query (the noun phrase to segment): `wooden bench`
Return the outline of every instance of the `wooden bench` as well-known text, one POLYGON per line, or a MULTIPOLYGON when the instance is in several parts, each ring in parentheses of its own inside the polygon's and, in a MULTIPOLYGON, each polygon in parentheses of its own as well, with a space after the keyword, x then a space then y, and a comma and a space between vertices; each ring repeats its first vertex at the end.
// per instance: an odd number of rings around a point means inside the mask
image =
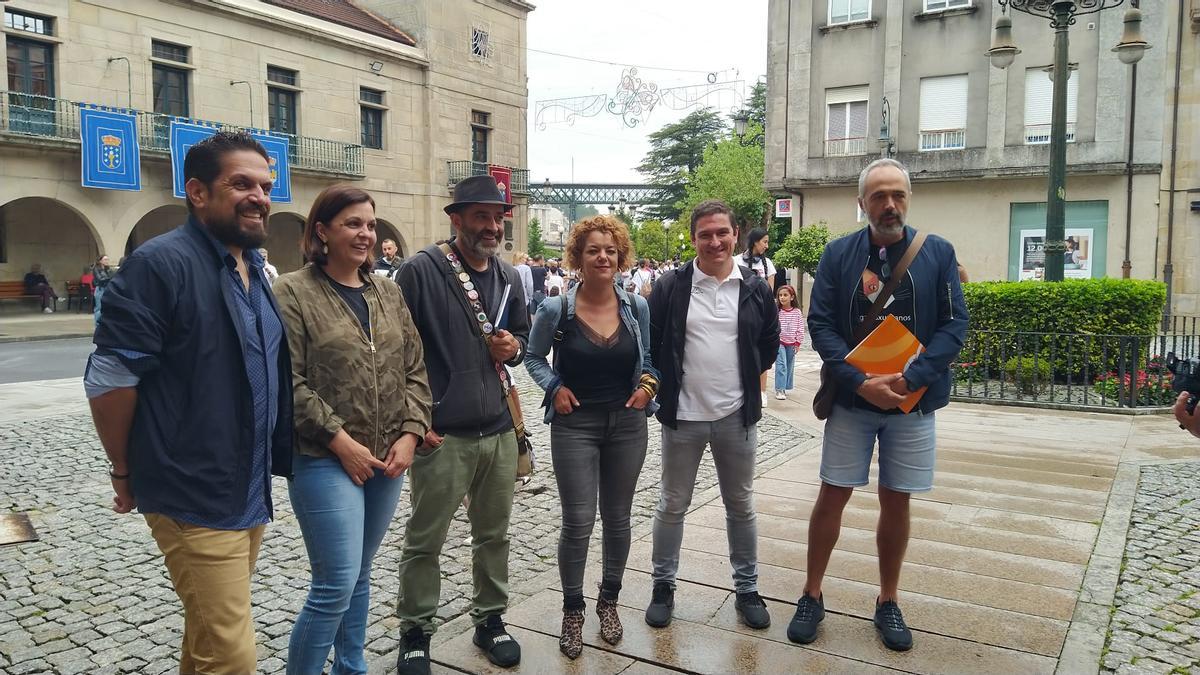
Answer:
POLYGON ((0 300, 40 300, 41 296, 38 294, 30 294, 26 292, 25 286, 23 281, 0 281, 0 300))

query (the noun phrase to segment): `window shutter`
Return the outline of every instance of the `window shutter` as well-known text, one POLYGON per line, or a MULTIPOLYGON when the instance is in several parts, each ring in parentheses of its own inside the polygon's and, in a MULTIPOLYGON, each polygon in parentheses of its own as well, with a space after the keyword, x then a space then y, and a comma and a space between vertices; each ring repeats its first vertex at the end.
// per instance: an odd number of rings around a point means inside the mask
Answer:
MULTIPOLYGON (((1036 125, 1048 125, 1052 123, 1053 85, 1050 75, 1044 68, 1031 68, 1026 71, 1025 125, 1029 126, 1036 125)), ((1072 71, 1069 77, 1067 91, 1067 123, 1076 123, 1077 113, 1078 78, 1077 71, 1072 71)))
POLYGON ((840 103, 837 103, 828 105, 828 112, 827 139, 839 139, 845 137, 846 125, 847 105, 840 103))
POLYGON ((846 103, 856 101, 867 101, 869 97, 869 87, 866 85, 857 86, 834 88, 826 90, 826 102, 830 105, 838 103, 846 103))
POLYGON ((864 138, 867 136, 868 110, 868 103, 865 101, 855 101, 848 104, 849 111, 848 116, 848 130, 847 137, 856 138, 864 138))
POLYGON ((921 80, 920 97, 920 131, 926 131, 961 129, 966 129, 968 77, 964 74, 942 77, 925 78, 921 80))

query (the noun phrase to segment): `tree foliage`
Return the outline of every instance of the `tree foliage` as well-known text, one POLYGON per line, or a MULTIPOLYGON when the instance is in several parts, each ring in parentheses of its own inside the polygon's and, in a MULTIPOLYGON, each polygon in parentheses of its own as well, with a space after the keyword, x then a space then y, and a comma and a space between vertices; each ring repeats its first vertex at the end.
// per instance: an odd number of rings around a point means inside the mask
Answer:
POLYGON ((785 238, 772 259, 777 268, 798 268, 803 273, 814 274, 825 247, 831 237, 830 232, 825 222, 821 221, 799 229, 785 238))
POLYGON ((543 240, 543 235, 541 231, 539 219, 535 217, 530 219, 527 232, 527 252, 530 256, 539 255, 545 255, 545 248, 543 240))
POLYGON ((693 259, 696 253, 691 241, 689 219, 680 219, 673 223, 667 232, 668 255, 664 258, 674 258, 678 257, 680 261, 687 261, 693 259))
MULTIPOLYGON (((686 188, 684 199, 679 203, 681 220, 689 220, 691 211, 700 202, 709 199, 722 199, 733 209, 744 232, 763 223, 771 214, 773 200, 763 187, 764 161, 764 149, 756 144, 743 145, 738 139, 727 139, 717 143, 705 151, 700 164, 686 188)), ((749 126, 745 137, 761 133, 761 127, 749 126)))
POLYGON ((648 220, 640 223, 636 233, 635 242, 636 253, 638 258, 648 258, 660 261, 668 259, 668 247, 667 232, 660 220, 648 220))
MULTIPOLYGON (((753 86, 746 107, 742 112, 747 114, 749 121, 748 126, 757 126, 760 132, 766 128, 766 119, 767 91, 765 81, 759 80, 753 86)), ((751 139, 752 137, 748 130, 746 136, 751 139)))
POLYGON ((677 219, 680 213, 678 202, 685 198, 688 185, 694 173, 703 161, 705 150, 724 137, 726 126, 719 114, 710 108, 704 108, 691 113, 678 122, 667 124, 657 131, 649 135, 650 148, 637 170, 655 184, 667 186, 659 204, 649 207, 647 215, 653 218, 668 220, 677 219))

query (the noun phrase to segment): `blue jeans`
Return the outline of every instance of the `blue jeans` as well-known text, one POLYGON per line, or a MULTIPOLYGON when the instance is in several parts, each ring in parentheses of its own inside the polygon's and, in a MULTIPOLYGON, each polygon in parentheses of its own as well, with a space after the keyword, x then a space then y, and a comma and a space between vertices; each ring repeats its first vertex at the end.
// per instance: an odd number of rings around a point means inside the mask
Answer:
POLYGON ((789 391, 794 388, 794 363, 797 346, 793 345, 781 345, 780 344, 775 365, 775 390, 784 392, 789 391))
POLYGON ((936 454, 935 413, 923 414, 918 407, 908 414, 885 414, 859 408, 848 408, 835 404, 825 424, 820 475, 822 482, 841 487, 860 487, 868 484, 871 460, 878 439, 879 484, 893 491, 907 493, 927 492, 932 489, 936 454))
POLYGON ((403 476, 389 480, 380 469, 363 487, 355 485, 335 457, 319 458, 296 454, 294 458, 294 477, 288 482, 291 503, 302 532, 312 572, 312 581, 307 599, 293 626, 288 649, 287 674, 306 675, 322 672, 331 647, 335 648, 332 674, 367 673, 367 664, 363 653, 369 604, 371 563, 383 537, 392 521, 403 484, 403 476))

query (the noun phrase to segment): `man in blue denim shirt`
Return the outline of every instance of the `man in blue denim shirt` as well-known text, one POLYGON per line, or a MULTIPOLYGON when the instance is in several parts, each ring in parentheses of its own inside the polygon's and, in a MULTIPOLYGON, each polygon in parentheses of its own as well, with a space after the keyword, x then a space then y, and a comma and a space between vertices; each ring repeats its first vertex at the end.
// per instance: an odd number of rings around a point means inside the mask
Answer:
POLYGON ((292 422, 291 368, 282 322, 256 250, 266 239, 272 181, 265 149, 248 134, 220 132, 190 148, 184 166, 189 217, 186 224, 143 245, 131 255, 107 289, 84 382, 97 431, 110 461, 115 512, 126 513, 138 507, 150 526, 185 611, 180 672, 252 672, 257 668, 248 583, 266 524, 271 518, 270 475, 290 473, 292 422))

